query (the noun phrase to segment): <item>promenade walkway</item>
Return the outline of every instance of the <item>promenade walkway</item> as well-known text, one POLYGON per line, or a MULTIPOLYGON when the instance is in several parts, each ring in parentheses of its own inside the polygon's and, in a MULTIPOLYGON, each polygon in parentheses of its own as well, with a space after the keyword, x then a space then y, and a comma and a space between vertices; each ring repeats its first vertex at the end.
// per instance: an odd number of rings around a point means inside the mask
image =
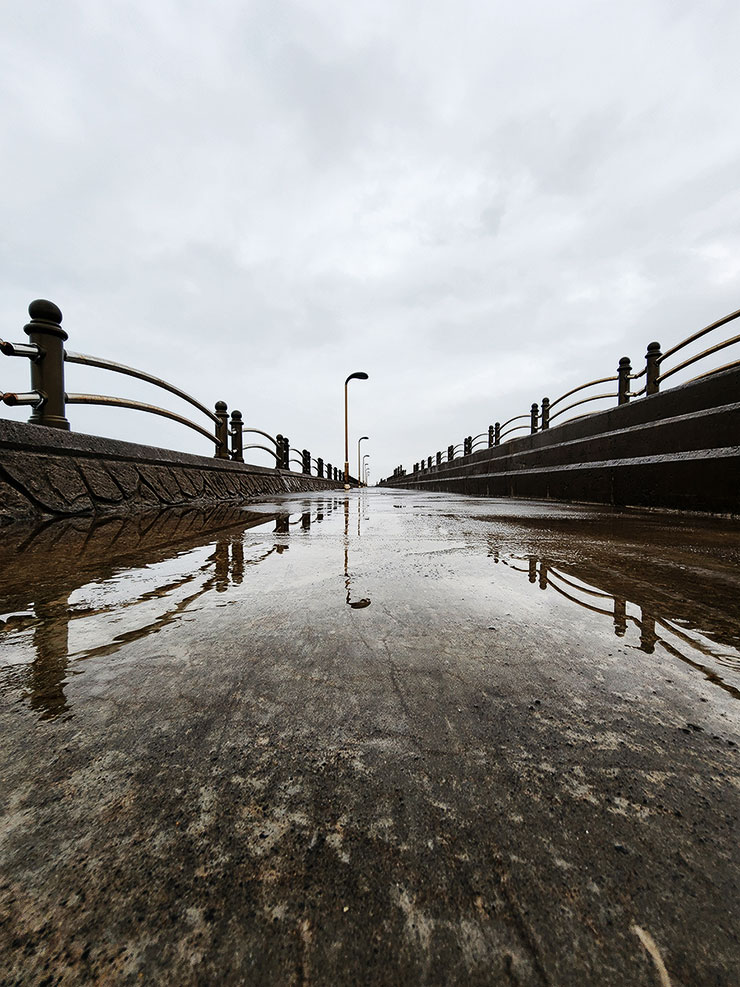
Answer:
POLYGON ((187 511, 96 524, 80 519, 40 527, 6 526, 0 552, 0 978, 1 984, 512 985, 735 985, 740 983, 738 813, 740 716, 740 524, 728 520, 371 488, 345 494, 292 495, 241 510, 187 511))

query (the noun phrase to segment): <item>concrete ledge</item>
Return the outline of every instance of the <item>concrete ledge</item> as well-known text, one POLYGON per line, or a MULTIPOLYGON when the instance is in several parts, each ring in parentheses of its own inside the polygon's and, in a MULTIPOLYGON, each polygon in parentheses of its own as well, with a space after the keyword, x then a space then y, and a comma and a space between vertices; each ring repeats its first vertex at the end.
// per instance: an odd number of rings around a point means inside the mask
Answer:
POLYGON ((389 486, 486 496, 565 500, 632 506, 674 508, 730 514, 740 514, 740 369, 734 368, 644 399, 512 440, 428 469, 385 481, 389 486))
POLYGON ((94 436, 4 420, 0 420, 0 523, 28 517, 89 515, 103 513, 124 514, 157 507, 186 506, 198 503, 239 503, 278 493, 339 489, 342 484, 302 474, 221 460, 94 436))

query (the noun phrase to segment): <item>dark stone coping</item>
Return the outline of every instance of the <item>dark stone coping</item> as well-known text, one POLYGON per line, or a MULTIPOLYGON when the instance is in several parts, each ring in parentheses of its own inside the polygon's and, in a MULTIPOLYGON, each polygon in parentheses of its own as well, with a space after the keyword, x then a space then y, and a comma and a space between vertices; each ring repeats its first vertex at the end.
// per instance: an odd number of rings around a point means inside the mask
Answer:
POLYGON ((343 483, 304 474, 201 456, 95 436, 0 419, 0 523, 6 524, 17 519, 105 514, 125 514, 142 510, 222 503, 241 503, 279 494, 338 489, 343 483))

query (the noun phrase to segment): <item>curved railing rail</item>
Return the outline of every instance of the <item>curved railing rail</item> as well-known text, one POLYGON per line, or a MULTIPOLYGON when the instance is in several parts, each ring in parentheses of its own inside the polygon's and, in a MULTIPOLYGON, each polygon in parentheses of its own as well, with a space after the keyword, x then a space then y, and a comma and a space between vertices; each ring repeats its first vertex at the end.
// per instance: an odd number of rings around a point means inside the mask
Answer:
MULTIPOLYGON (((704 327, 662 353, 658 342, 651 342, 647 348, 644 368, 633 374, 630 357, 621 357, 616 374, 602 377, 571 388, 552 401, 547 397, 542 398, 541 404, 533 403, 528 414, 515 415, 502 423, 497 422, 489 426, 488 430, 465 438, 462 443, 447 446, 447 464, 461 456, 465 458, 486 445, 490 448, 498 445, 524 430, 532 434, 549 429, 556 420, 559 426, 604 410, 603 407, 578 412, 560 420, 565 415, 592 403, 616 399, 618 405, 628 404, 632 399, 651 396, 659 392, 662 383, 698 363, 740 343, 740 334, 727 337, 684 359, 669 368, 666 362, 685 348, 740 317, 740 309, 704 327), (591 389, 615 382, 617 389, 584 394, 591 389), (644 378, 646 383, 638 390, 634 390, 634 382, 644 378), (583 395, 561 407, 561 403, 574 395, 583 395)), ((438 452, 433 456, 427 457, 414 464, 412 473, 425 472, 442 467, 442 454, 438 452)), ((683 382, 688 383, 740 366, 740 358, 709 369, 683 382)), ((390 477, 380 483, 396 480, 407 475, 403 466, 398 466, 390 477)))
MULTIPOLYGON (((138 369, 90 355, 76 353, 64 350, 64 362, 94 367, 133 377, 152 384, 177 396, 195 407, 218 425, 219 421, 218 416, 195 398, 183 390, 160 378, 138 369)), ((72 403, 68 399, 67 403, 72 403)))
MULTIPOLYGON (((9 407, 25 405, 33 408, 29 423, 69 430, 70 424, 65 413, 68 405, 91 405, 124 408, 166 418, 199 433, 215 446, 215 457, 243 463, 244 450, 259 449, 274 457, 276 469, 291 470, 291 464, 298 463, 302 473, 310 475, 312 462, 316 464, 316 475, 323 479, 325 472, 323 459, 312 459, 308 450, 296 451, 291 459, 288 438, 279 434, 275 436, 261 429, 245 425, 240 411, 234 410, 229 418, 226 402, 217 401, 214 412, 193 396, 175 385, 146 371, 99 357, 66 350, 64 344, 69 337, 61 325, 62 313, 54 303, 44 300, 36 300, 29 305, 30 322, 23 328, 29 339, 29 343, 15 343, 0 339, 0 353, 6 356, 28 358, 31 371, 31 389, 27 391, 0 392, 0 401, 9 407), (170 393, 195 408, 209 420, 211 429, 183 415, 157 405, 114 395, 65 392, 65 364, 87 366, 138 379, 170 393), (254 443, 244 446, 243 439, 244 433, 262 435, 271 445, 254 443)), ((326 466, 326 478, 338 482, 338 470, 326 466)))
POLYGON ((196 431, 217 445, 219 441, 218 437, 196 423, 178 414, 163 408, 134 400, 118 398, 113 396, 93 394, 74 394, 66 393, 65 398, 65 404, 82 404, 102 406, 112 406, 142 411, 164 417, 184 425, 196 431))

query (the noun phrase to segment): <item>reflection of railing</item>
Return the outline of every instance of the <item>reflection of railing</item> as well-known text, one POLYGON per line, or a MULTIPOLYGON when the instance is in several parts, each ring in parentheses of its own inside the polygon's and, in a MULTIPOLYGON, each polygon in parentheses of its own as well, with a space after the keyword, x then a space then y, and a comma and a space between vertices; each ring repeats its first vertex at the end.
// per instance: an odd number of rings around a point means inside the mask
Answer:
MULTIPOLYGON (((195 515, 202 528, 189 532, 187 521, 193 512, 164 512, 144 532, 138 520, 120 519, 116 545, 123 558, 111 551, 107 526, 91 519, 80 548, 80 522, 57 522, 61 527, 52 541, 55 546, 68 540, 80 549, 74 557, 64 553, 48 578, 4 580, 0 597, 0 612, 9 614, 0 624, 0 649, 11 661, 0 666, 0 684, 6 689, 10 678, 41 719, 53 719, 72 710, 65 691, 70 665, 113 654, 133 643, 149 637, 186 616, 194 604, 211 591, 221 593, 241 584, 250 570, 274 554, 282 555, 289 549, 285 539, 269 535, 249 541, 255 530, 275 522, 274 534, 289 533, 289 525, 300 524, 303 536, 308 533, 312 521, 319 523, 338 506, 336 500, 319 501, 313 516, 307 510, 294 521, 285 513, 245 514, 234 509, 195 515), (156 563, 184 560, 175 574, 170 564, 160 569, 156 563), (76 628, 85 628, 83 634, 74 634, 76 628)), ((27 530, 15 546, 4 545, 3 564, 7 574, 9 561, 22 553, 27 567, 48 570, 49 542, 36 536, 49 530, 43 526, 29 536, 27 530)))
MULTIPOLYGON (((573 410, 594 402, 617 399, 617 405, 628 404, 631 399, 650 396, 659 392, 661 384, 675 375, 731 346, 740 343, 740 335, 730 336, 683 360, 669 369, 665 365, 667 360, 686 347, 740 317, 738 310, 710 324, 662 353, 658 342, 651 342, 647 348, 644 368, 633 375, 630 357, 621 357, 616 374, 596 379, 570 389, 551 402, 548 397, 543 397, 540 405, 533 403, 529 413, 515 415, 503 423, 497 422, 489 426, 486 432, 465 438, 461 444, 447 446, 447 462, 451 462, 461 454, 463 458, 471 455, 478 448, 486 445, 490 448, 497 446, 517 432, 526 431, 532 434, 549 429, 555 421, 573 410), (591 389, 616 382, 616 389, 591 393, 591 389), (645 383, 640 390, 632 391, 632 382, 646 377, 645 383), (579 394, 577 399, 561 407, 553 414, 553 409, 566 399, 579 394)), ((740 359, 719 366, 715 366, 692 378, 687 383, 740 366, 740 359)), ((433 469, 432 457, 427 457, 414 464, 412 473, 423 472, 433 469)), ((595 410, 589 409, 570 416, 557 425, 593 414, 595 410)), ((406 475, 404 468, 399 465, 388 479, 393 480, 406 475)), ((435 458, 437 467, 442 466, 442 455, 438 452, 435 458)))
MULTIPOLYGON (((639 616, 629 613, 627 607, 632 602, 622 595, 601 590, 577 576, 567 575, 547 560, 528 556, 526 569, 514 564, 525 559, 502 560, 510 568, 528 575, 530 583, 537 584, 541 590, 552 589, 561 596, 584 609, 612 619, 615 636, 622 637, 626 636, 630 623, 639 631, 639 650, 651 655, 658 643, 670 654, 700 671, 710 681, 718 685, 736 698, 740 698, 740 690, 726 681, 717 671, 686 654, 669 637, 688 645, 695 651, 700 651, 719 665, 726 665, 732 669, 739 668, 738 660, 722 651, 717 652, 710 647, 710 639, 698 634, 694 638, 672 620, 654 614, 651 607, 637 602, 633 605, 639 608, 639 616), (606 605, 600 601, 610 601, 611 605, 606 605)), ((498 552, 494 552, 494 561, 499 562, 498 552)))
MULTIPOLYGON (((280 435, 274 437, 260 429, 244 426, 239 410, 232 411, 230 422, 225 401, 216 402, 214 411, 180 388, 148 372, 98 357, 69 351, 63 346, 69 335, 61 328, 62 314, 59 308, 50 301, 38 300, 28 305, 31 321, 23 328, 31 341, 23 344, 0 340, 0 353, 30 360, 31 388, 28 392, 0 392, 0 399, 7 406, 30 406, 32 411, 29 423, 69 430, 70 424, 66 416, 66 406, 77 404, 125 408, 167 418, 195 431, 215 445, 215 457, 243 462, 244 449, 260 449, 274 457, 276 468, 289 470, 291 463, 288 440, 280 435), (210 421, 210 429, 180 414, 156 405, 117 396, 85 393, 68 393, 65 389, 65 363, 91 367, 138 379, 170 393, 195 408, 210 421), (273 445, 252 444, 243 446, 244 432, 263 435, 273 445)), ((304 474, 311 474, 311 458, 308 450, 303 450, 299 464, 304 474)), ((317 462, 317 476, 323 477, 322 459, 317 462)), ((327 479, 335 479, 327 472, 327 479)))

